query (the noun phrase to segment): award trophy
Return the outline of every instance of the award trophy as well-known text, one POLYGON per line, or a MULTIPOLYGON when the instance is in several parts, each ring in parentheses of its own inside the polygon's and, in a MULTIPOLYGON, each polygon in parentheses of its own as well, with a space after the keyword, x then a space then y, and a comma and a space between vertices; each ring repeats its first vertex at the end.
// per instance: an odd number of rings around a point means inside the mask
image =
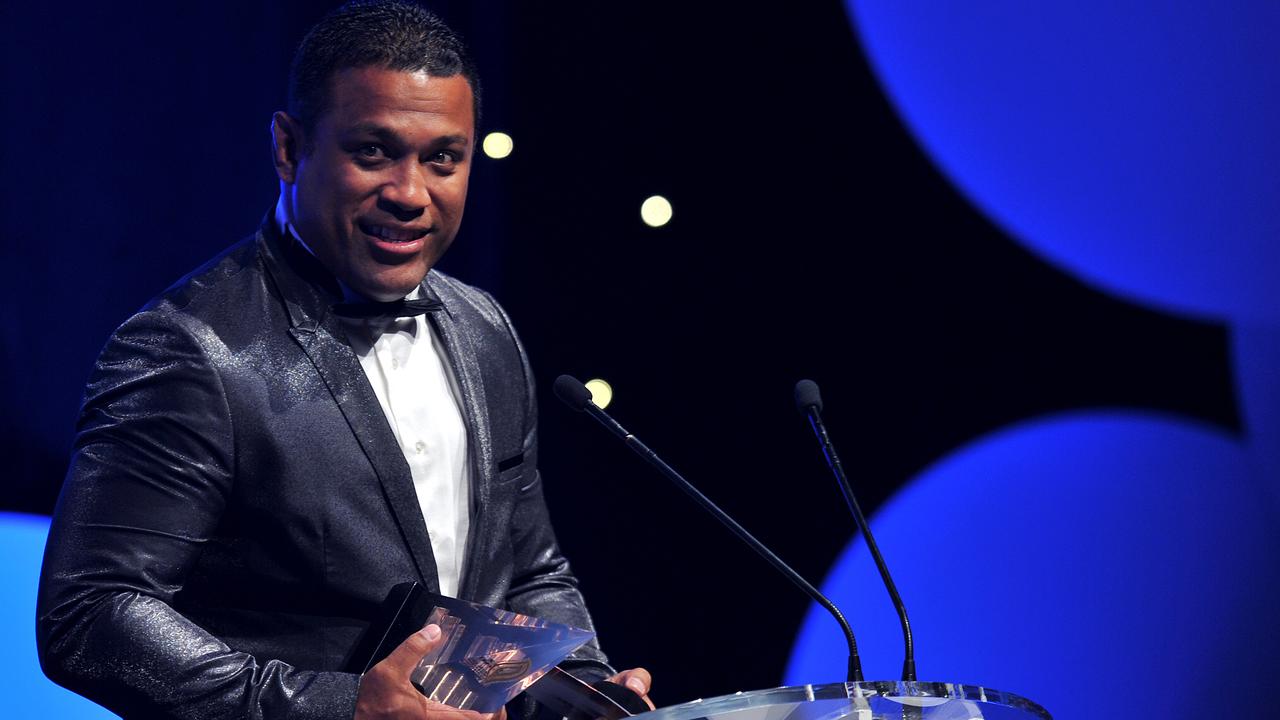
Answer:
POLYGON ((520 614, 432 594, 414 581, 395 585, 384 602, 381 621, 372 625, 347 662, 347 671, 361 674, 390 654, 405 638, 429 624, 436 624, 442 632, 441 642, 421 659, 409 679, 427 698, 451 707, 483 713, 495 712, 526 689, 532 697, 563 715, 615 720, 634 714, 624 708, 626 698, 611 699, 611 688, 604 688, 605 694, 554 666, 594 636, 593 632, 520 614))

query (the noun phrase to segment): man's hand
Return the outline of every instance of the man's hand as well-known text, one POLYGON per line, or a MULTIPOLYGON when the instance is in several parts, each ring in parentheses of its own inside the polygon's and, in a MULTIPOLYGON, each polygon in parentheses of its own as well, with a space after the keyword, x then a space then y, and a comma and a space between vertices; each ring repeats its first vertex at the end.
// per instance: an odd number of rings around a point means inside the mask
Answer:
POLYGON ((648 706, 650 710, 655 709, 654 703, 648 698, 648 693, 651 686, 651 674, 643 668, 636 668, 623 671, 609 678, 608 681, 624 686, 636 693, 648 706))
POLYGON ((506 720, 505 708, 492 715, 457 709, 427 699, 410 681, 411 673, 423 656, 441 643, 441 632, 438 626, 431 624, 409 637, 382 661, 369 670, 361 679, 354 720, 506 720))

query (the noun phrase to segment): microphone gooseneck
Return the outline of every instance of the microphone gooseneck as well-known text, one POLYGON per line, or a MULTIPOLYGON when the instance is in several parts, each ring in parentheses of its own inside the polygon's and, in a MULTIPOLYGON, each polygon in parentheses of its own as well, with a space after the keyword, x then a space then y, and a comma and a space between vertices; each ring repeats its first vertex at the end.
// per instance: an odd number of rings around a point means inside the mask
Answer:
POLYGON ((822 401, 817 383, 804 378, 795 385, 795 396, 797 409, 806 416, 820 444, 827 463, 835 477, 858 527, 862 533, 899 617, 904 641, 904 657, 902 681, 916 681, 916 673, 913 642, 909 621, 905 607, 854 494, 842 465, 821 418, 822 401))
POLYGON ((849 650, 846 680, 860 683, 864 678, 853 632, 840 610, 814 587, 665 462, 652 450, 591 401, 590 391, 578 380, 568 375, 560 375, 552 386, 556 395, 572 409, 586 412, 620 438, 633 451, 647 461, 729 529, 735 535, 831 614, 842 630, 849 650))

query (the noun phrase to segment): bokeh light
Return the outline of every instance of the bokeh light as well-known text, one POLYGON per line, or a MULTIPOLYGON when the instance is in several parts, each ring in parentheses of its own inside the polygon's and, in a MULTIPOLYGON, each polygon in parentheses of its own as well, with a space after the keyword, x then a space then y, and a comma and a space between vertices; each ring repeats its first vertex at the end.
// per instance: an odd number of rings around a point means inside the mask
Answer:
POLYGON ((501 132, 490 132, 484 138, 482 142, 482 148, 484 153, 489 157, 495 159, 502 159, 508 157, 512 152, 514 148, 513 138, 508 134, 501 132))
POLYGON ((664 197, 656 195, 648 198, 643 202, 640 212, 643 222, 652 227, 659 227, 665 225, 672 219, 673 211, 671 203, 664 197))
POLYGON ((606 408, 610 403, 613 396, 613 392, 610 384, 605 380, 596 378, 589 380, 585 383, 586 388, 590 391, 593 403, 597 406, 602 409, 606 408))

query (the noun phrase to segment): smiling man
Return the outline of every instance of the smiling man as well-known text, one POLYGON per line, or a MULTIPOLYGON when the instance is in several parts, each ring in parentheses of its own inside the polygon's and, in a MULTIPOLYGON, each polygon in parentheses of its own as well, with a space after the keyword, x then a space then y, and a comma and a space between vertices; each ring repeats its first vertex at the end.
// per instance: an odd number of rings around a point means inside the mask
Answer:
MULTIPOLYGON (((411 667, 440 640, 434 625, 415 635, 363 676, 341 672, 391 586, 412 579, 444 594, 590 629, 590 618, 550 526, 537 467, 536 409, 529 365, 506 315, 489 295, 432 269, 457 234, 465 203, 479 104, 477 76, 459 39, 435 17, 410 3, 352 3, 330 14, 304 38, 292 68, 289 109, 272 117, 273 158, 282 191, 276 208, 256 233, 190 274, 125 322, 107 343, 88 383, 73 457, 47 545, 36 620, 42 665, 51 678, 127 717, 393 718, 480 719, 427 701, 407 680, 411 667)), ((609 678, 646 696, 650 676, 640 669, 615 674, 593 641, 563 664, 588 682, 609 678)))
POLYGON ((474 141, 474 104, 470 80, 461 74, 438 78, 424 70, 394 70, 374 65, 337 70, 330 81, 327 109, 316 119, 279 112, 272 118, 276 167, 282 183, 282 201, 288 218, 314 255, 353 292, 376 301, 393 301, 411 293, 452 242, 462 218, 474 141))

